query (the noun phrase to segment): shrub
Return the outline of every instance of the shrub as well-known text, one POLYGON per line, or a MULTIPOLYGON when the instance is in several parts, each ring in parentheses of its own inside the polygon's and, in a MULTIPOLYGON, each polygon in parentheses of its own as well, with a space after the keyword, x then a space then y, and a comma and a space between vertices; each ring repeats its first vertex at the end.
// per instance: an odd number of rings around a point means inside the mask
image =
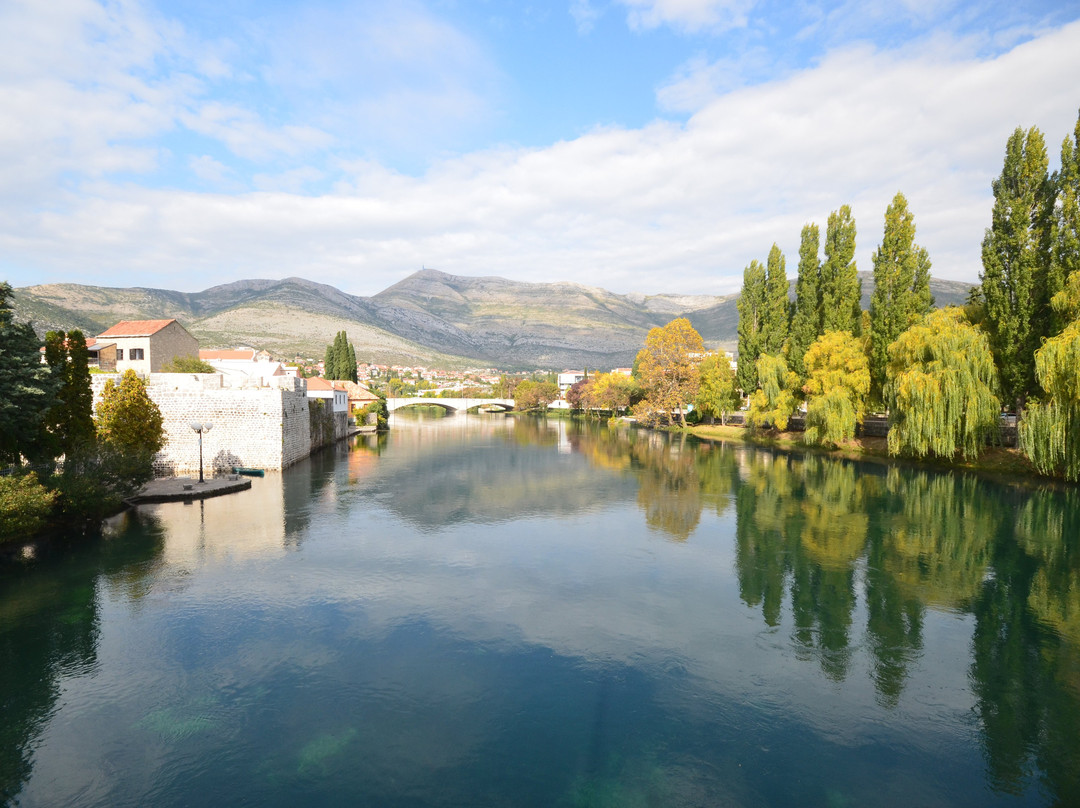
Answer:
POLYGON ((48 516, 52 513, 57 495, 39 482, 34 472, 21 476, 0 477, 0 542, 17 538, 29 536, 40 530, 48 516))

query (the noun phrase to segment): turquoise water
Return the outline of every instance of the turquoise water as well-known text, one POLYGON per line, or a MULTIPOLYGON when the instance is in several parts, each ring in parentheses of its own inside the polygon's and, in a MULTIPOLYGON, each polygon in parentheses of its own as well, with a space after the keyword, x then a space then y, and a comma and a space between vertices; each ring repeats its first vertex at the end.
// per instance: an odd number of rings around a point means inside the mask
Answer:
POLYGON ((398 418, 393 433, 325 452, 240 494, 189 504, 146 505, 107 524, 101 539, 72 538, 0 564, 0 803, 23 806, 340 805, 417 806, 952 806, 1080 804, 1080 498, 1075 491, 1020 490, 957 475, 777 454, 744 446, 704 445, 654 434, 521 418, 456 416, 432 421, 398 418))

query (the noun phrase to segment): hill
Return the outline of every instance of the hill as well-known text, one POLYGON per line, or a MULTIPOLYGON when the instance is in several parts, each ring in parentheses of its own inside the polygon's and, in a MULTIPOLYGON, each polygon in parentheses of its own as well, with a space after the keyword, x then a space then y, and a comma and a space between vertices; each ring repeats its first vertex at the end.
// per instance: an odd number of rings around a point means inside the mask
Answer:
MULTIPOLYGON (((628 366, 643 343, 648 330, 680 316, 688 317, 709 347, 734 348, 737 338, 737 296, 619 294, 575 283, 524 283, 496 277, 462 277, 425 268, 372 297, 352 296, 331 286, 297 278, 238 281, 193 293, 147 288, 112 288, 63 283, 15 289, 14 304, 17 317, 31 321, 40 334, 52 328, 79 328, 93 336, 121 319, 177 318, 206 348, 250 345, 284 357, 301 356, 319 358, 338 330, 346 330, 362 361, 456 367, 481 364, 505 369, 628 366)), ((939 306, 964 302, 970 284, 932 279, 931 288, 939 306)), ((870 273, 862 273, 864 307, 868 307, 873 284, 870 273)))

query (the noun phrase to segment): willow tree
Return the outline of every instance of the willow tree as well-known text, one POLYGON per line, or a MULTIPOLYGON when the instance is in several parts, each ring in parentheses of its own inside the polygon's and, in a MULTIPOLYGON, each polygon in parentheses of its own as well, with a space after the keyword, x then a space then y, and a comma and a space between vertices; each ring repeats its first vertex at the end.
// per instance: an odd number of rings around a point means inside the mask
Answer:
POLYGON ((822 330, 849 331, 859 336, 861 327, 861 286, 854 257, 856 246, 856 226, 849 206, 844 205, 838 210, 829 214, 824 249, 825 261, 822 267, 820 291, 822 315, 822 330))
POLYGON ((997 430, 1000 403, 995 393, 998 387, 998 376, 986 334, 966 322, 962 309, 950 307, 932 312, 906 331, 890 346, 885 395, 890 414, 889 453, 895 455, 952 457, 958 452, 966 458, 974 457, 997 430))
POLYGON ((861 341, 848 332, 828 331, 814 342, 804 355, 809 378, 802 390, 808 397, 804 442, 814 445, 833 445, 854 438, 856 426, 863 418, 871 380, 868 360, 861 341))
POLYGON ((699 388, 698 362, 704 351, 703 339, 686 318, 677 318, 664 326, 651 329, 646 338, 646 344, 637 357, 637 366, 645 396, 636 412, 670 418, 672 413, 676 414, 681 424, 685 425, 685 406, 695 398, 699 388))
POLYGON ((744 270, 744 282, 737 302, 738 320, 738 354, 736 379, 738 387, 747 395, 751 394, 758 386, 755 364, 763 349, 763 332, 766 304, 766 269, 755 259, 744 270))
POLYGON ((986 324, 994 357, 1000 370, 1004 397, 1020 410, 1028 396, 1036 392, 1034 354, 1048 330, 1046 274, 1048 257, 1045 248, 1053 199, 1048 174, 1048 161, 1043 135, 1035 126, 1026 132, 1018 127, 1008 140, 1002 173, 993 183, 994 202, 991 227, 987 229, 982 246, 981 290, 986 312, 986 324))
POLYGON ((779 354, 788 340, 790 320, 789 286, 786 274, 785 259, 779 247, 774 242, 768 256, 766 273, 762 336, 762 353, 779 354))
POLYGON ((1043 474, 1059 473, 1072 481, 1080 480, 1080 271, 1069 276, 1067 287, 1053 299, 1054 308, 1060 317, 1073 320, 1061 334, 1046 341, 1035 356, 1037 380, 1047 395, 1048 400, 1029 407, 1020 425, 1019 434, 1021 448, 1043 474))
POLYGON ((807 349, 822 332, 822 317, 820 296, 821 266, 819 255, 820 230, 816 224, 807 224, 802 228, 799 254, 800 258, 796 283, 794 308, 787 351, 787 360, 790 368, 801 378, 805 378, 804 356, 807 349))
POLYGON ((695 409, 704 415, 715 418, 719 415, 722 424, 726 421, 726 413, 737 408, 739 400, 735 384, 735 376, 727 355, 723 353, 709 355, 702 360, 699 366, 700 381, 699 390, 694 400, 695 409))
POLYGON ((790 371, 784 358, 779 355, 762 354, 755 365, 760 386, 751 397, 747 420, 752 427, 759 428, 773 427, 780 431, 786 431, 789 420, 799 406, 796 392, 798 388, 798 376, 790 371))
POLYGON ((914 217, 903 194, 898 192, 886 210, 882 244, 872 255, 874 284, 870 307, 870 357, 871 391, 874 400, 880 400, 884 386, 888 346, 915 321, 930 310, 932 302, 929 290, 929 257, 925 250, 914 244, 915 230, 914 217))

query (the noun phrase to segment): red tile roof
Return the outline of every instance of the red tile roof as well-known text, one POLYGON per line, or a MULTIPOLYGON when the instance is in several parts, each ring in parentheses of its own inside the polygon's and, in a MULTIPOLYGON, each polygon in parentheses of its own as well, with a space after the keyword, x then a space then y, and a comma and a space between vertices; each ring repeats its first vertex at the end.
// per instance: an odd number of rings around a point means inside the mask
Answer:
POLYGON ((254 349, 238 350, 215 350, 199 349, 199 358, 204 361, 223 360, 237 360, 254 361, 255 353, 254 349))
POLYGON ((142 337, 151 336, 177 320, 173 319, 161 320, 121 321, 97 336, 99 339, 105 337, 142 337))
POLYGON ((307 379, 307 386, 308 390, 320 390, 324 391, 333 390, 334 388, 333 384, 329 381, 320 377, 312 377, 307 379))

